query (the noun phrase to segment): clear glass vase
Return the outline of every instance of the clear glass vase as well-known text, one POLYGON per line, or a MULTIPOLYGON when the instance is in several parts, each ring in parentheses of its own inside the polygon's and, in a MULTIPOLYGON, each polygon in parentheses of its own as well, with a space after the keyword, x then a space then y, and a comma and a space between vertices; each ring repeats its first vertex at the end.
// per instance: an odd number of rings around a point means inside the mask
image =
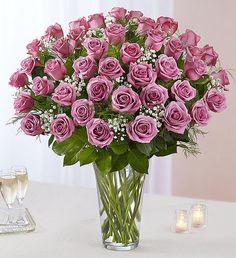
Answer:
POLYGON ((102 237, 105 248, 113 250, 131 250, 137 247, 139 242, 140 229, 143 187, 145 178, 145 175, 135 171, 129 166, 121 170, 104 175, 100 172, 96 165, 94 167, 96 176, 100 216, 102 237))

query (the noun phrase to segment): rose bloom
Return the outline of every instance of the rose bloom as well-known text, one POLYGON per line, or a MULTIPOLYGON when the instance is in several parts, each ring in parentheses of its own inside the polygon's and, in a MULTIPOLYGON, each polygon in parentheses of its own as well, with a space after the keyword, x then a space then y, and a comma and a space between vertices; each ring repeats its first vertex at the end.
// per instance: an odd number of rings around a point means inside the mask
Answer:
POLYGON ((29 114, 27 114, 21 121, 21 128, 23 132, 27 135, 34 136, 39 135, 44 132, 43 131, 41 121, 39 115, 29 114))
POLYGON ((74 21, 71 21, 69 24, 70 31, 71 30, 76 30, 80 28, 86 31, 87 30, 89 29, 89 25, 88 22, 87 22, 85 17, 83 17, 78 19, 74 21))
POLYGON ((165 55, 172 57, 177 60, 177 58, 178 60, 183 52, 183 46, 181 40, 178 38, 173 37, 169 40, 168 40, 164 51, 165 55))
POLYGON ((200 48, 196 46, 189 46, 186 50, 187 55, 186 59, 191 61, 193 58, 198 59, 202 59, 203 53, 204 55, 204 51, 203 48, 200 48))
POLYGON ((188 101, 192 99, 196 96, 196 89, 191 86, 189 82, 190 81, 185 80, 181 81, 182 80, 179 80, 175 82, 171 88, 171 96, 177 101, 184 101, 182 102, 188 101))
POLYGON ((80 57, 74 61, 73 66, 73 68, 75 72, 75 74, 79 76, 80 78, 87 79, 91 78, 96 72, 97 71, 97 67, 95 59, 91 56, 88 56, 84 57, 82 56, 80 57))
POLYGON ((19 88, 25 86, 28 82, 28 78, 26 74, 27 73, 25 73, 21 71, 16 71, 16 72, 12 74, 9 81, 9 85, 13 86, 14 87, 19 88))
POLYGON ((57 142, 61 142, 67 139, 72 136, 73 132, 74 132, 75 128, 73 121, 65 114, 60 114, 52 121, 50 129, 51 134, 55 136, 57 142))
POLYGON ((131 11, 133 10, 129 11, 127 15, 126 16, 127 19, 129 20, 135 18, 139 18, 143 16, 143 13, 140 11, 131 11))
POLYGON ((144 88, 143 89, 140 95, 140 98, 143 105, 147 108, 152 108, 165 103, 168 98, 168 90, 160 85, 158 85, 154 83, 153 83, 151 84, 150 84, 144 88))
POLYGON ((105 21, 104 17, 102 13, 98 13, 91 15, 88 17, 88 21, 89 27, 93 30, 97 28, 104 28, 105 26, 105 21))
POLYGON ((57 53, 59 57, 64 58, 65 58, 72 54, 72 53, 74 49, 74 47, 69 43, 70 42, 66 39, 61 38, 57 40, 53 45, 52 50, 57 53))
POLYGON ((116 19, 116 21, 118 21, 124 19, 127 11, 125 8, 119 7, 113 7, 109 13, 110 15, 116 19))
POLYGON ((34 39, 31 43, 27 44, 26 49, 27 47, 28 53, 29 54, 36 57, 37 55, 38 57, 40 46, 41 48, 41 41, 37 40, 39 39, 34 39))
POLYGON ((120 24, 116 24, 114 23, 110 25, 105 29, 105 34, 107 38, 109 43, 113 45, 117 45, 124 42, 125 38, 125 27, 124 27, 120 24))
POLYGON ((171 101, 167 106, 165 110, 164 120, 164 124, 167 129, 168 130, 179 134, 183 134, 187 126, 191 121, 191 117, 188 112, 188 111, 183 102, 179 102, 171 101))
POLYGON ((197 58, 193 57, 191 58, 193 59, 188 58, 185 63, 184 66, 184 71, 187 77, 191 80, 197 80, 201 78, 202 76, 203 75, 207 73, 205 62, 197 58))
POLYGON ((107 54, 108 48, 108 43, 104 40, 98 38, 92 37, 90 38, 86 38, 83 43, 83 47, 84 46, 86 50, 88 55, 92 56, 93 58, 98 60, 105 56, 107 54))
POLYGON ((31 93, 25 92, 23 92, 19 95, 18 95, 14 102, 14 107, 16 111, 16 114, 21 113, 25 113, 29 112, 32 108, 34 103, 33 99, 30 94, 31 93))
POLYGON ((40 64, 39 61, 34 58, 34 57, 31 56, 27 58, 23 60, 22 59, 21 66, 21 70, 29 75, 33 72, 32 71, 36 65, 36 64, 38 65, 40 64))
POLYGON ((55 80, 60 80, 64 78, 66 74, 66 68, 63 63, 59 58, 55 58, 57 59, 49 59, 45 64, 44 72, 46 73, 55 80))
POLYGON ((210 45, 206 45, 203 47, 203 51, 202 60, 209 66, 215 66, 218 59, 218 54, 214 51, 213 47, 209 46, 210 45))
POLYGON ((191 30, 187 29, 184 33, 179 36, 179 38, 181 41, 184 48, 186 48, 190 46, 196 46, 200 40, 200 36, 196 34, 196 33, 191 30))
POLYGON ((86 127, 88 138, 88 142, 91 144, 97 146, 95 147, 103 148, 111 143, 113 140, 114 135, 108 123, 101 119, 96 118, 92 118, 86 125, 86 127))
POLYGON ((107 77, 111 79, 114 79, 119 77, 123 75, 124 71, 121 66, 119 62, 116 58, 111 57, 107 57, 107 58, 101 60, 99 64, 99 71, 100 75, 106 76, 107 77))
POLYGON ((210 116, 208 108, 206 104, 203 100, 199 100, 192 106, 191 110, 191 114, 193 121, 197 123, 197 124, 201 126, 205 126, 207 125, 210 118, 210 116))
POLYGON ((163 44, 163 42, 165 38, 165 34, 164 32, 157 29, 151 29, 151 30, 147 32, 147 37, 145 42, 145 46, 150 49, 152 49, 156 51, 159 51, 161 48, 163 44))
POLYGON ((211 73, 211 77, 216 81, 218 85, 222 86, 225 90, 229 90, 228 85, 230 84, 228 76, 226 71, 224 70, 218 70, 220 71, 215 71, 211 73))
POLYGON ((207 92, 204 97, 205 102, 206 102, 208 107, 211 111, 219 113, 219 112, 223 111, 226 107, 226 98, 224 93, 217 90, 218 89, 213 88, 207 92))
POLYGON ((142 34, 140 35, 145 35, 152 29, 156 27, 156 23, 155 20, 152 19, 147 17, 141 17, 138 22, 137 33, 142 34))
POLYGON ((178 28, 178 22, 173 19, 169 17, 164 17, 162 16, 157 19, 157 25, 161 30, 165 32, 169 35, 173 35, 176 31, 178 28))
POLYGON ((125 44, 124 42, 120 50, 120 56, 123 62, 123 63, 128 64, 132 62, 136 62, 143 54, 143 53, 140 48, 139 44, 135 43, 130 43, 126 42, 125 44))
POLYGON ((180 70, 178 68, 175 60, 173 57, 169 57, 163 54, 161 54, 158 59, 157 59, 155 64, 156 66, 157 74, 157 78, 158 78, 165 81, 177 79, 180 74, 180 70))
POLYGON ((136 117, 134 121, 129 122, 126 128, 126 131, 129 137, 132 141, 134 141, 142 143, 150 143, 157 134, 158 132, 156 122, 153 118, 149 116, 140 115, 136 117))
POLYGON ((32 89, 35 94, 35 95, 46 96, 50 95, 53 91, 54 89, 54 85, 52 81, 46 78, 48 77, 45 77, 47 76, 41 77, 38 76, 33 79, 33 85, 32 89))
POLYGON ((93 102, 86 99, 78 99, 80 100, 76 100, 72 105, 71 114, 73 118, 75 125, 85 126, 94 116, 95 113, 94 106, 93 102))
POLYGON ((139 98, 139 95, 130 88, 125 86, 121 86, 113 92, 112 97, 112 108, 114 111, 123 113, 124 112, 130 113, 134 113, 138 110, 141 105, 141 102, 139 98))
POLYGON ((50 39, 51 38, 58 39, 63 37, 64 35, 63 31, 60 24, 56 23, 53 25, 52 25, 47 28, 43 37, 44 38, 50 39))
POLYGON ((96 102, 107 101, 109 96, 111 93, 113 86, 112 82, 109 80, 104 76, 98 76, 94 78, 91 78, 87 86, 87 90, 88 96, 91 101, 96 102))
POLYGON ((71 84, 67 83, 61 82, 56 88, 53 94, 52 95, 52 100, 62 106, 71 106, 72 104, 76 99, 76 91, 74 87, 71 84))
POLYGON ((127 78, 128 82, 132 84, 134 87, 138 89, 138 88, 146 86, 151 83, 155 82, 156 78, 156 74, 152 69, 151 65, 149 64, 144 63, 136 64, 131 63, 129 68, 129 72, 127 78))

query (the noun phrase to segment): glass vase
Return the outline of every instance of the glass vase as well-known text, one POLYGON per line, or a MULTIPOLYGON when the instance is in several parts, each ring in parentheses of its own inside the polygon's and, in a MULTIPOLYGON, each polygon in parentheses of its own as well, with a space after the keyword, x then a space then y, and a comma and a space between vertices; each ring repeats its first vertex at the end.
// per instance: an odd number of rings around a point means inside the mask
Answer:
POLYGON ((144 186, 145 175, 134 171, 130 165, 119 171, 112 172, 104 175, 100 172, 96 165, 94 166, 96 177, 98 196, 102 238, 105 248, 113 250, 131 250, 137 247, 139 242, 141 216, 142 200, 143 184, 144 186))

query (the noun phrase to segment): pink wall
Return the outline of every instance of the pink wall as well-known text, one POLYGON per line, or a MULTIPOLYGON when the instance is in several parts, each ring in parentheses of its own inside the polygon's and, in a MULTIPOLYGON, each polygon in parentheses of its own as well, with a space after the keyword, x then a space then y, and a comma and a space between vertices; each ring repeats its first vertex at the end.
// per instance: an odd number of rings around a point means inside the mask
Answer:
MULTIPOLYGON (((227 94, 228 109, 222 113, 214 115, 209 126, 205 127, 205 131, 210 132, 206 136, 199 141, 202 154, 195 158, 186 159, 181 152, 173 157, 173 194, 177 195, 220 200, 236 201, 236 83, 232 80, 231 89, 227 94)), ((236 70, 236 0, 230 0, 218 1, 214 0, 176 0, 174 10, 175 19, 179 21, 180 29, 183 30, 190 28, 202 36, 201 44, 209 43, 214 46, 215 50, 220 54, 220 59, 223 67, 236 70)))

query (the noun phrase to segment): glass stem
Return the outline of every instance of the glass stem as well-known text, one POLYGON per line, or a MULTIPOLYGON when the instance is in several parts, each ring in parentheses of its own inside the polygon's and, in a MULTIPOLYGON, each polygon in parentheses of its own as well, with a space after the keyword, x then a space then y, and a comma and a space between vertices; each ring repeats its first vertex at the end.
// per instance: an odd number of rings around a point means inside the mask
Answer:
POLYGON ((8 213, 7 224, 11 224, 13 221, 12 222, 11 210, 12 206, 10 205, 8 205, 8 213))

